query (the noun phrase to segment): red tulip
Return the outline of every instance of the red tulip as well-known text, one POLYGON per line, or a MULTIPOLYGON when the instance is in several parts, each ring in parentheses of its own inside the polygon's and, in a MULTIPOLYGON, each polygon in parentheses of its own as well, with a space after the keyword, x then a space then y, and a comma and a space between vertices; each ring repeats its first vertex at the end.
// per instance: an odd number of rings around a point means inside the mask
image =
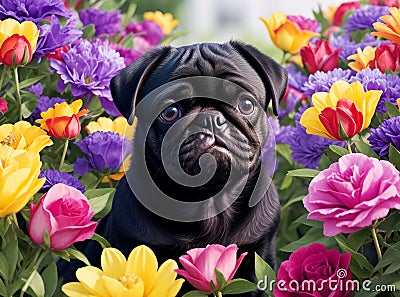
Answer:
POLYGON ((353 101, 343 98, 338 100, 336 110, 332 107, 328 107, 323 110, 319 116, 319 118, 322 124, 330 134, 339 140, 350 138, 352 137, 361 131, 363 126, 363 115, 359 109, 353 101))
POLYGON ((81 124, 80 126, 79 118, 75 114, 71 116, 64 116, 46 119, 46 124, 48 128, 48 134, 57 138, 63 139, 64 138, 72 139, 76 137, 80 133, 81 129, 81 124))
POLYGON ((33 52, 30 43, 26 37, 18 34, 14 34, 6 39, 2 44, 0 48, 0 62, 8 66, 25 65, 31 61, 33 56, 33 52))
POLYGON ((390 44, 383 44, 378 47, 375 52, 375 58, 369 63, 369 67, 372 69, 378 68, 383 74, 388 69, 394 72, 400 72, 400 46, 396 44, 390 44))
POLYGON ((66 45, 56 49, 53 53, 49 53, 45 55, 48 58, 50 58, 58 60, 64 62, 64 59, 62 55, 63 52, 68 52, 70 49, 70 47, 66 45))
POLYGON ((336 26, 341 26, 343 21, 343 19, 348 12, 352 10, 360 9, 361 7, 360 3, 358 1, 355 1, 351 2, 347 2, 343 3, 337 8, 333 18, 333 25, 336 26))
POLYGON ((0 113, 4 114, 7 113, 8 109, 8 104, 6 100, 2 98, 0 98, 0 113))
POLYGON ((327 72, 334 69, 338 67, 340 49, 335 50, 329 42, 325 40, 317 40, 315 43, 309 42, 307 46, 303 47, 300 52, 303 62, 311 74, 316 73, 314 72, 319 71, 327 72))
POLYGON ((395 7, 399 8, 400 2, 399 0, 370 0, 370 4, 372 5, 385 6, 391 7, 395 7))

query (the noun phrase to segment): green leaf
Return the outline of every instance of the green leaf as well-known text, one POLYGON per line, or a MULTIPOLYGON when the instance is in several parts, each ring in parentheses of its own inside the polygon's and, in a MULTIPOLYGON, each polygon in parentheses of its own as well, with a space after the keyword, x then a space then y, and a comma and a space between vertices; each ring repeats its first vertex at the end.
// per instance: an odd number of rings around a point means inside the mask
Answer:
POLYGON ((6 257, 8 264, 9 268, 8 279, 12 279, 17 266, 19 250, 18 245, 18 240, 13 231, 11 227, 6 235, 6 239, 7 243, 4 249, 3 250, 4 256, 6 257))
POLYGON ((134 47, 133 40, 133 35, 134 37, 133 33, 130 33, 122 39, 119 43, 122 47, 127 48, 132 48, 134 47))
POLYGON ((314 227, 308 230, 302 237, 295 241, 279 249, 282 251, 287 252, 293 252, 299 248, 303 246, 306 246, 312 244, 310 243, 318 242, 323 244, 327 246, 331 245, 334 240, 330 237, 327 237, 322 234, 322 229, 314 227))
POLYGON ((208 297, 208 294, 198 290, 193 290, 195 291, 191 291, 183 295, 182 297, 208 297))
POLYGON ((279 189, 282 190, 289 189, 293 182, 293 177, 291 176, 286 175, 283 180, 281 184, 279 189))
POLYGON ((23 91, 21 91, 22 103, 22 114, 24 118, 27 118, 32 114, 36 107, 38 102, 38 98, 36 95, 29 92, 23 91))
POLYGON ((137 4, 135 3, 130 3, 128 8, 125 14, 124 18, 122 22, 122 27, 126 27, 131 21, 135 13, 137 8, 137 4))
POLYGON ((308 213, 306 213, 297 218, 293 223, 293 225, 303 224, 312 227, 317 227, 315 228, 323 229, 323 223, 320 221, 313 220, 311 219, 307 219, 308 213))
POLYGON ((69 162, 64 162, 62 166, 60 171, 63 172, 73 172, 74 168, 73 170, 73 165, 68 163, 69 162))
POLYGON ((373 267, 370 262, 369 262, 365 256, 359 253, 350 247, 348 245, 343 237, 343 235, 338 235, 334 237, 337 242, 339 246, 343 251, 351 254, 352 256, 352 261, 356 261, 366 270, 370 272, 374 271, 373 270, 373 267))
MULTIPOLYGON (((255 254, 255 272, 257 280, 259 285, 263 284, 266 287, 265 292, 268 294, 272 294, 272 289, 270 285, 271 283, 275 282, 276 278, 276 275, 274 270, 270 267, 268 263, 266 263, 256 252, 255 254)), ((259 288, 260 290, 260 285, 259 288)))
POLYGON ((328 21, 325 16, 320 6, 318 10, 319 11, 313 11, 314 18, 321 24, 321 32, 324 32, 329 26, 328 21))
POLYGON ((223 274, 217 269, 215 269, 216 279, 218 287, 219 288, 223 288, 226 284, 227 282, 223 274))
POLYGON ((368 144, 361 141, 357 141, 355 140, 353 141, 356 147, 357 152, 362 153, 370 157, 376 158, 380 158, 379 157, 375 151, 373 150, 372 149, 368 144))
POLYGON ((389 148, 389 160, 399 171, 400 169, 400 152, 391 144, 389 148))
POLYGON ((42 278, 44 282, 45 290, 45 296, 48 297, 52 297, 56 289, 57 285, 58 277, 57 270, 57 266, 55 262, 51 261, 47 268, 42 272, 42 278))
POLYGON ((94 233, 92 237, 89 239, 97 241, 102 247, 103 249, 106 248, 111 247, 111 245, 105 238, 100 235, 96 233, 94 233))
POLYGON ((386 110, 387 108, 387 113, 391 119, 392 118, 395 117, 400 116, 400 111, 398 107, 393 104, 389 102, 385 102, 386 110))
POLYGON ((286 202, 281 208, 281 212, 284 212, 286 208, 287 208, 293 204, 299 202, 303 201, 304 197, 304 195, 300 195, 302 196, 293 197, 295 198, 290 198, 289 201, 286 202))
POLYGON ((400 231, 400 212, 396 211, 395 211, 392 213, 379 223, 377 227, 378 231, 388 232, 399 231, 400 231))
POLYGON ((45 295, 45 289, 42 277, 40 275, 37 271, 38 270, 34 270, 27 280, 22 290, 24 292, 28 291, 28 287, 29 288, 33 291, 35 297, 44 297, 45 295))
MULTIPOLYGON (((20 82, 20 89, 23 89, 29 87, 34 84, 44 79, 47 75, 40 75, 38 76, 29 78, 25 80, 20 82)), ((15 88, 14 90, 11 92, 15 92, 15 88)))
POLYGON ((256 284, 253 283, 247 280, 238 278, 240 279, 235 279, 228 282, 226 286, 221 290, 221 293, 226 295, 233 294, 238 294, 255 291, 257 288, 256 284))
POLYGON ((343 156, 350 153, 349 152, 347 149, 346 149, 340 146, 334 145, 330 145, 329 148, 330 150, 339 156, 343 156))
POLYGON ((95 214, 95 218, 99 218, 103 217, 111 210, 113 198, 115 193, 115 188, 103 188, 101 189, 92 189, 88 190, 85 192, 85 196, 89 199, 89 202, 95 214))
POLYGON ((0 296, 9 296, 9 294, 7 294, 7 290, 5 285, 2 279, 0 279, 0 296))
POLYGON ((3 253, 0 253, 0 273, 1 277, 5 280, 9 280, 9 267, 7 258, 5 257, 3 253))
POLYGON ((93 38, 95 33, 95 28, 93 24, 90 24, 88 25, 83 28, 82 29, 83 35, 82 33, 82 38, 85 39, 89 40, 93 38))
POLYGON ((50 248, 51 244, 50 246, 50 235, 48 231, 49 230, 45 230, 44 234, 43 235, 43 244, 46 248, 50 248))
POLYGON ((376 272, 385 267, 392 264, 393 263, 399 263, 400 261, 400 242, 397 242, 388 248, 383 255, 382 260, 375 266, 374 271, 375 272, 376 272))
POLYGON ((287 175, 289 176, 305 178, 313 178, 319 174, 320 172, 319 170, 309 169, 294 169, 296 170, 292 170, 288 171, 287 175))
POLYGON ((95 185, 98 179, 98 177, 94 174, 90 172, 89 172, 85 174, 80 178, 80 181, 85 188, 88 189, 89 189, 95 185))
POLYGON ((400 287, 399 274, 395 273, 381 276, 378 278, 372 279, 372 283, 370 280, 365 280, 360 287, 363 289, 359 291, 353 297, 373 297, 378 295, 383 297, 384 296, 398 296, 396 292, 400 291, 400 287), (385 291, 381 290, 385 287, 385 291), (393 293, 393 295, 390 294, 393 293))
POLYGON ((348 246, 352 249, 356 251, 358 251, 361 247, 366 241, 366 240, 370 238, 371 234, 371 230, 367 227, 359 231, 352 234, 348 237, 346 242, 348 246))
POLYGON ((69 248, 65 250, 69 253, 69 254, 71 258, 79 260, 86 264, 88 266, 90 266, 90 263, 86 256, 81 252, 72 247, 69 248))
POLYGON ((276 148, 277 153, 283 157, 289 164, 294 165, 294 162, 291 156, 292 150, 291 150, 289 145, 287 144, 283 144, 279 143, 281 144, 277 144, 275 148, 276 148))

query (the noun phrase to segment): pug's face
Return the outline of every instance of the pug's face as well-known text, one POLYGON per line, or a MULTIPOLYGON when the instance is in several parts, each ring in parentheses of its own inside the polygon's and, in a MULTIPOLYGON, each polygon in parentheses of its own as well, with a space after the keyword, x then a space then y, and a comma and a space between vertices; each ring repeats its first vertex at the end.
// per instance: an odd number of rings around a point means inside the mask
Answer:
MULTIPOLYGON (((165 194, 178 200, 195 201, 206 199, 213 196, 223 188, 234 171, 239 178, 251 183, 252 177, 258 172, 261 153, 269 131, 265 111, 271 99, 276 103, 283 94, 286 84, 286 72, 278 65, 266 56, 267 70, 263 69, 262 64, 256 56, 262 54, 241 44, 230 43, 222 45, 212 44, 205 44, 166 50, 156 56, 148 57, 147 66, 139 78, 127 70, 114 79, 111 86, 114 98, 121 111, 129 111, 135 107, 135 116, 139 119, 134 141, 137 152, 145 142, 144 151, 147 169, 157 185, 165 194), (128 103, 121 104, 121 97, 126 96, 126 89, 134 90, 134 98, 128 103), (278 83, 267 81, 269 71, 278 83)), ((125 112, 127 117, 132 115, 125 112)))

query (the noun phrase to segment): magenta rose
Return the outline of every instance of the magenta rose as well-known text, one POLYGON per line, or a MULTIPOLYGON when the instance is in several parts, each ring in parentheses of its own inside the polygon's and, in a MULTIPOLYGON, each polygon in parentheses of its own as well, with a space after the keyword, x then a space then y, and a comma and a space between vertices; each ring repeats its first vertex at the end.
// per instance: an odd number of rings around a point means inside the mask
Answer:
POLYGON ((92 236, 97 226, 97 222, 91 221, 94 214, 92 209, 86 197, 78 190, 64 184, 56 184, 42 197, 37 205, 31 204, 30 209, 31 216, 28 227, 29 234, 33 242, 37 244, 43 244, 45 230, 49 232, 50 238, 50 246, 52 250, 62 250, 67 248, 76 242, 86 240, 92 236))
POLYGON ((304 198, 303 202, 306 209, 310 212, 307 218, 322 221, 324 224, 324 235, 329 236, 333 236, 339 233, 352 233, 372 224, 376 220, 387 216, 390 209, 400 209, 400 173, 390 162, 369 157, 359 153, 353 153, 342 157, 327 169, 319 173, 311 182, 309 188, 309 194, 304 198))
POLYGON ((180 269, 176 270, 177 273, 185 278, 192 286, 201 291, 206 292, 211 292, 210 282, 212 280, 218 290, 216 279, 215 268, 222 273, 227 281, 232 280, 240 264, 247 253, 243 253, 237 259, 237 254, 238 248, 236 244, 232 244, 226 247, 218 244, 207 245, 207 248, 197 248, 189 250, 186 255, 181 256, 179 260, 185 270, 180 269))
POLYGON ((290 255, 289 259, 282 263, 278 271, 276 285, 273 292, 275 297, 289 297, 293 296, 300 297, 321 297, 325 296, 334 297, 346 297, 350 295, 348 288, 352 287, 345 282, 351 280, 351 273, 349 266, 351 258, 351 254, 341 254, 337 249, 329 250, 323 245, 318 243, 314 243, 309 246, 302 247, 290 255))
POLYGON ((2 98, 0 98, 0 112, 3 114, 7 113, 8 109, 8 104, 6 100, 2 98))

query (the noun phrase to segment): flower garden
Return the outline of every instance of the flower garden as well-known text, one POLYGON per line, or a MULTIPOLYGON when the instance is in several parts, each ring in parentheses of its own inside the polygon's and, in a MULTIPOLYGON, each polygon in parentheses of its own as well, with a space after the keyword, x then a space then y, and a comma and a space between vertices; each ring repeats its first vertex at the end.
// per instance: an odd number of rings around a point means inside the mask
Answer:
POLYGON ((268 116, 275 136, 277 163, 274 179, 281 202, 281 218, 276 240, 277 267, 275 271, 257 254, 254 266, 258 283, 234 277, 247 253, 239 253, 235 242, 228 246, 213 244, 190 250, 179 258, 160 263, 152 250, 144 244, 135 248, 126 256, 95 232, 98 223, 111 209, 116 186, 130 165, 135 122, 130 127, 113 102, 109 81, 135 59, 155 47, 173 42, 179 35, 179 21, 170 14, 157 11, 136 15, 134 3, 124 7, 112 1, 90 1, 34 0, 5 0, 0 2, 0 288, 0 296, 107 296, 164 297, 183 296, 179 292, 184 282, 193 288, 185 297, 223 296, 261 290, 268 296, 332 296, 400 296, 400 2, 396 0, 376 0, 347 2, 327 10, 315 10, 313 19, 276 12, 260 20, 266 27, 265 43, 270 39, 281 52, 281 62, 290 76, 278 117, 268 116), (86 256, 73 244, 94 239, 102 245, 101 267, 91 266, 86 256), (58 259, 81 261, 85 266, 76 270, 77 281, 64 283, 57 271, 58 259))

